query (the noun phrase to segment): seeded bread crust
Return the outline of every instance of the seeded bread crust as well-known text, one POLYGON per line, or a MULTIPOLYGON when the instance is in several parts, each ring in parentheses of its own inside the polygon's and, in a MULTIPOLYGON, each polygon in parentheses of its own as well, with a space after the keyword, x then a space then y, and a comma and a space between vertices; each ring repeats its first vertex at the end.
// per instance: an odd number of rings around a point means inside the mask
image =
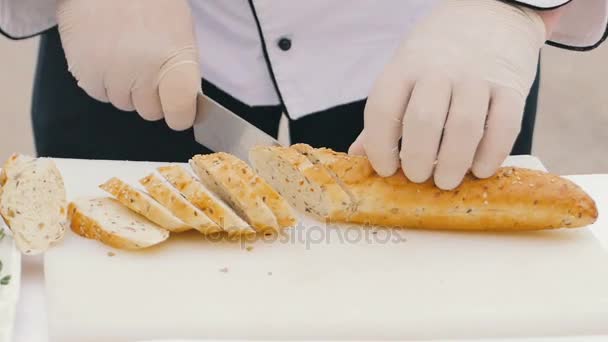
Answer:
POLYGON ((166 208, 145 193, 135 188, 119 179, 115 177, 100 185, 100 188, 115 197, 121 203, 128 208, 160 226, 168 231, 177 233, 189 230, 193 228, 176 217, 166 208))
POLYGON ((279 227, 282 228, 290 227, 296 224, 296 219, 292 209, 286 200, 265 181, 255 173, 253 171, 248 164, 234 156, 224 153, 219 153, 224 158, 224 162, 236 173, 239 174, 244 182, 256 193, 260 196, 265 204, 271 209, 277 220, 279 227))
POLYGON ((220 227, 208 218, 206 214, 187 200, 171 185, 155 174, 151 174, 139 181, 153 198, 169 210, 178 218, 195 229, 204 234, 213 234, 223 231, 220 227))
POLYGON ((584 227, 596 221, 598 215, 595 203, 581 188, 568 180, 548 173, 520 168, 501 168, 496 175, 487 179, 478 179, 470 174, 466 176, 463 182, 456 190, 444 191, 437 188, 432 181, 421 184, 410 182, 401 171, 390 177, 384 178, 375 173, 366 157, 352 156, 327 149, 317 149, 316 153, 323 165, 341 179, 342 183, 358 201, 357 209, 354 214, 335 218, 346 222, 380 226, 424 229, 463 230, 517 231, 584 227))
POLYGON ((221 199, 211 192, 201 183, 182 167, 178 165, 171 165, 158 168, 157 171, 183 195, 190 202, 204 212, 212 220, 231 236, 248 235, 255 234, 255 230, 234 212, 232 208, 223 202, 221 199))
POLYGON ((321 165, 314 165, 309 158, 294 148, 258 146, 250 150, 249 158, 257 173, 268 182, 289 201, 291 205, 300 211, 311 214, 324 221, 333 220, 344 220, 349 216, 352 205, 351 199, 348 195, 339 185, 328 171, 321 165))
MULTIPOLYGON (((349 216, 355 211, 356 211, 360 201, 351 191, 349 187, 346 186, 342 180, 331 167, 328 167, 329 162, 333 160, 331 158, 333 155, 326 154, 327 148, 316 149, 309 145, 305 144, 295 144, 290 147, 294 149, 305 156, 316 166, 321 169, 323 173, 331 176, 335 183, 348 197, 350 203, 348 207, 341 208, 341 211, 346 211, 349 216)), ((345 202, 346 197, 341 193, 341 202, 345 202)))
POLYGON ((231 166, 226 162, 226 156, 222 154, 216 153, 207 155, 198 155, 193 157, 190 162, 192 168, 199 178, 207 187, 218 195, 225 201, 251 225, 257 232, 264 233, 276 233, 280 229, 276 218, 272 211, 264 202, 261 195, 252 188, 243 180, 238 171, 233 170, 231 166))

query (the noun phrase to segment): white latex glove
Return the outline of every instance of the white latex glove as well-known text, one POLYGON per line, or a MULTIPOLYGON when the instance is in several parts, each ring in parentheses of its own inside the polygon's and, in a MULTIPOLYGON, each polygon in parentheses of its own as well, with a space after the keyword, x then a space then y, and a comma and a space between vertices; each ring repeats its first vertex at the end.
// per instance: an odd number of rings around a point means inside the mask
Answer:
POLYGON ((181 131, 192 126, 196 111, 196 94, 202 88, 192 18, 187 0, 58 0, 57 19, 61 38, 70 70, 82 88, 92 97, 103 102, 110 102, 119 109, 127 111, 136 110, 145 119, 153 121, 165 118, 170 128, 181 131))
POLYGON ((401 165, 406 176, 413 182, 424 182, 434 174, 435 185, 443 189, 452 189, 458 186, 470 168, 477 177, 484 178, 492 176, 509 154, 520 131, 525 101, 535 77, 540 49, 545 42, 546 30, 542 19, 532 10, 493 0, 444 0, 405 40, 392 61, 388 64, 376 83, 369 97, 365 112, 364 130, 349 151, 354 154, 366 154, 374 168, 381 176, 393 175, 401 165), (401 136, 403 140, 400 153, 398 147, 401 136))

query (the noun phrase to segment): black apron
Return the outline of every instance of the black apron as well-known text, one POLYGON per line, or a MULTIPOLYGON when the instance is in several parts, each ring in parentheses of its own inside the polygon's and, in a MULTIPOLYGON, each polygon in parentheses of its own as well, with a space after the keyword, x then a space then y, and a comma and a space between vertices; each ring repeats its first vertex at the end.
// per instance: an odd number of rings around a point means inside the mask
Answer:
MULTIPOLYGON (((134 112, 120 111, 109 104, 96 101, 79 88, 75 80, 69 72, 57 29, 51 29, 41 36, 32 105, 32 118, 36 150, 39 156, 96 159, 135 160, 184 162, 195 154, 212 152, 195 142, 192 130, 177 132, 170 130, 163 121, 149 122, 142 119, 134 112)), ((338 151, 346 151, 363 128, 363 114, 365 99, 309 115, 297 120, 288 120, 292 143, 307 143, 316 147, 328 147, 338 151)), ((240 102, 203 79, 203 92, 264 131, 276 137, 282 111, 280 106, 249 106, 240 102)), ((537 76, 526 106, 521 132, 513 150, 513 154, 530 154, 538 96, 539 80, 537 76)))

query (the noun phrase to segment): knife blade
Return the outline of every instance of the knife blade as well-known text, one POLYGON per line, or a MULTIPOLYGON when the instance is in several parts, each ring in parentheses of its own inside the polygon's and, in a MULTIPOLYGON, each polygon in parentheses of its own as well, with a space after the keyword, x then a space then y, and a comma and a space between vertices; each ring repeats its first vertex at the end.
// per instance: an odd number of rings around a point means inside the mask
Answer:
POLYGON ((194 129, 195 140, 202 145, 216 152, 224 152, 232 154, 241 159, 247 162, 249 150, 253 147, 258 145, 269 146, 280 146, 281 144, 274 138, 264 132, 202 93, 199 93, 197 100, 197 113, 193 129, 194 129))

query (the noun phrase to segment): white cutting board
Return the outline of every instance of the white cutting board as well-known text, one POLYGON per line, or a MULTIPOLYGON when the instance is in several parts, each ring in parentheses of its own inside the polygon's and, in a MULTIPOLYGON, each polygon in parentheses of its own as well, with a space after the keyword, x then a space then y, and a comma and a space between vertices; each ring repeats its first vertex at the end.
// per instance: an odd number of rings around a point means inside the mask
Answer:
POLYGON ((12 238, 8 229, 5 225, 3 220, 0 216, 0 231, 4 230, 6 235, 0 239, 0 279, 10 275, 9 283, 5 285, 0 285, 0 342, 8 341, 12 341, 15 317, 16 307, 19 295, 21 276, 21 255, 16 246, 12 238))
MULTIPOLYGON (((172 237, 168 243, 144 252, 118 251, 70 233, 61 245, 45 255, 46 291, 51 342, 115 342, 167 338, 264 339, 419 339, 557 336, 608 333, 608 255, 588 229, 515 234, 465 233, 401 230, 371 232, 357 228, 329 229, 310 219, 302 217, 298 228, 294 229, 288 240, 254 243, 252 251, 238 244, 205 242, 197 233, 172 237)), ((64 176, 69 198, 102 194, 96 186, 113 175, 135 183, 157 164, 98 161, 57 160, 64 176)), ((517 158, 512 163, 525 166, 539 166, 537 159, 517 158)))

